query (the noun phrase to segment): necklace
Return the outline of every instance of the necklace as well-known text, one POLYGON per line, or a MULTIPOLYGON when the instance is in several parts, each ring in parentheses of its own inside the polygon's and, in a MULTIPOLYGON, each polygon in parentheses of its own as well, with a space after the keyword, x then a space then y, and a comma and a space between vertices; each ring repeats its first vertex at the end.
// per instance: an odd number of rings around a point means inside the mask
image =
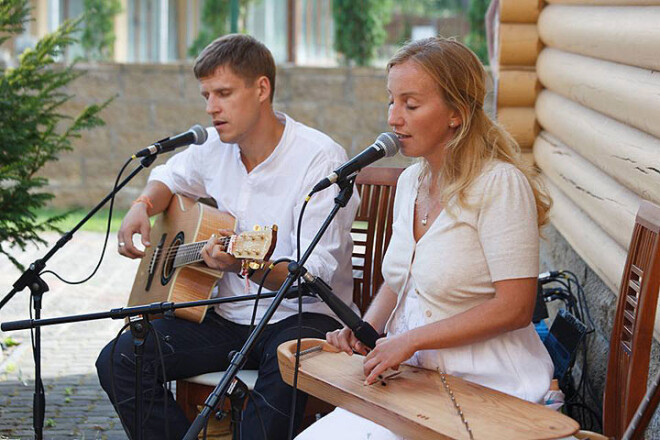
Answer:
POLYGON ((420 210, 424 209, 424 213, 422 217, 421 222, 422 226, 426 227, 428 223, 430 210, 431 210, 430 187, 429 179, 424 179, 424 181, 420 184, 416 201, 416 203, 420 208, 420 210))

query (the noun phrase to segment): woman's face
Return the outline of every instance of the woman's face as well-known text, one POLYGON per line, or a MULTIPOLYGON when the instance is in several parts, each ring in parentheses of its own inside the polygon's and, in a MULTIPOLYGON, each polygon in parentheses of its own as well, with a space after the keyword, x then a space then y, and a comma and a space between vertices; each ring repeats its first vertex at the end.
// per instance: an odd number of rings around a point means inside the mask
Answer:
POLYGON ((461 122, 459 114, 447 105, 441 92, 427 73, 413 61, 408 60, 391 68, 389 72, 387 85, 389 98, 388 123, 401 141, 401 151, 403 155, 410 157, 422 157, 427 159, 431 165, 440 166, 444 153, 444 147, 453 136, 461 122))

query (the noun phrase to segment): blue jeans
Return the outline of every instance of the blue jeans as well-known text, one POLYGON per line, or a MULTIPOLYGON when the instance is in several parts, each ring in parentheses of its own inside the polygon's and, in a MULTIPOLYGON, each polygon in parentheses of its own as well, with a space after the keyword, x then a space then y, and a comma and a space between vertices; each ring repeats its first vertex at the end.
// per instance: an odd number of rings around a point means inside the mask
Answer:
MULTIPOLYGON (((222 318, 210 309, 204 321, 200 324, 174 318, 153 320, 152 325, 160 342, 165 372, 165 378, 169 381, 226 369, 228 365, 228 354, 234 350, 240 350, 249 335, 249 326, 236 324, 222 318)), ((244 413, 241 426, 242 438, 248 440, 262 439, 264 430, 270 440, 287 439, 292 390, 280 377, 276 352, 278 346, 285 341, 296 339, 298 335, 298 316, 294 315, 276 323, 268 325, 258 340, 253 350, 248 356, 245 369, 259 369, 259 376, 244 413)), ((157 346, 152 332, 145 338, 143 369, 143 439, 165 439, 168 429, 170 439, 182 439, 190 424, 170 391, 164 388, 164 378, 157 346)), ((131 331, 121 334, 111 359, 113 342, 107 344, 97 359, 96 366, 101 385, 120 415, 130 437, 134 439, 135 411, 135 358, 131 331)), ((313 313, 303 313, 302 318, 302 337, 324 338, 326 332, 340 328, 339 322, 329 316, 313 313)), ((307 396, 299 391, 296 402, 295 429, 299 426, 307 396)))

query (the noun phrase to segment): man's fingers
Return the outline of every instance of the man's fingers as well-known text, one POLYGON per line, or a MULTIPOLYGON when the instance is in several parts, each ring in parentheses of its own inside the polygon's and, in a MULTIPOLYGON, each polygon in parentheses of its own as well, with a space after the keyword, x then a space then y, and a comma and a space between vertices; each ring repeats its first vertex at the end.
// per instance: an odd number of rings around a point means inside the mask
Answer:
POLYGON ((148 247, 151 245, 150 240, 150 226, 149 222, 146 222, 141 225, 140 229, 141 239, 142 244, 146 247, 148 247))

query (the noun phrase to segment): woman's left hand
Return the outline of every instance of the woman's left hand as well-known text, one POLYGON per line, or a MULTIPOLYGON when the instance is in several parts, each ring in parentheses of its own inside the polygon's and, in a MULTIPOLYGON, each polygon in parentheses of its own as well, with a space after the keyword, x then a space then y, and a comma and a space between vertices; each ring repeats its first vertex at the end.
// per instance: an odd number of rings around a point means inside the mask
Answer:
POLYGON ((407 332, 396 336, 378 339, 375 348, 369 352, 365 359, 363 366, 365 376, 367 376, 365 380, 365 385, 370 385, 378 380, 378 376, 389 368, 397 370, 400 364, 410 358, 415 352, 409 333, 407 332))

